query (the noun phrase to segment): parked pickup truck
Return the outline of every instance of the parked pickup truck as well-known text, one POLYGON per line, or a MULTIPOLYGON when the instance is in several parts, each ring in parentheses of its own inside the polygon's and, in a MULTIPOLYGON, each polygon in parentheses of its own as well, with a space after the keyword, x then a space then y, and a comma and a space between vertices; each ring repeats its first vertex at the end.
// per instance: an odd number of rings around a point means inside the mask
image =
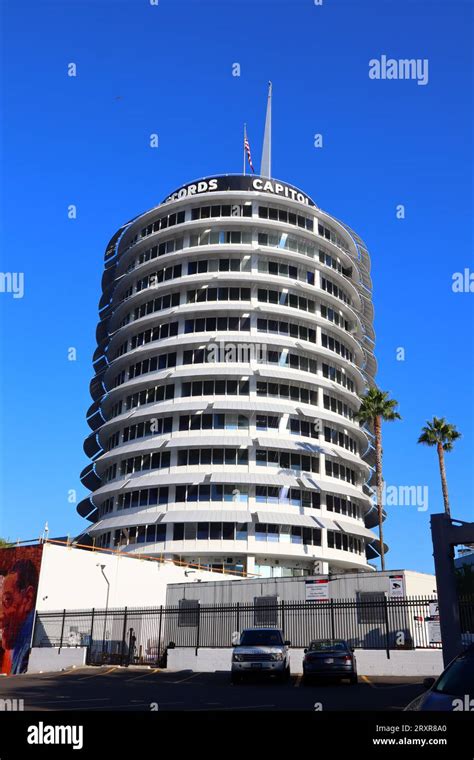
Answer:
POLYGON ((290 666, 289 641, 285 641, 281 630, 273 628, 254 628, 245 630, 241 633, 239 644, 234 647, 232 657, 231 681, 235 684, 254 674, 274 676, 281 681, 287 681, 290 676, 290 666))

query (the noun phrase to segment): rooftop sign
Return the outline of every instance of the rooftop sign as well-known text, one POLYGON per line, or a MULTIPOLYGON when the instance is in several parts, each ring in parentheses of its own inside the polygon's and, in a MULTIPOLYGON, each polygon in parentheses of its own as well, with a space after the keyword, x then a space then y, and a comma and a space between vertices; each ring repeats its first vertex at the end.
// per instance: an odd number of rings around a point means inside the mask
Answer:
POLYGON ((178 189, 165 199, 164 203, 194 196, 210 192, 240 191, 253 192, 257 191, 267 193, 274 196, 286 198, 307 206, 316 207, 315 203, 305 194, 291 185, 273 179, 252 175, 224 175, 199 180, 185 185, 178 189))

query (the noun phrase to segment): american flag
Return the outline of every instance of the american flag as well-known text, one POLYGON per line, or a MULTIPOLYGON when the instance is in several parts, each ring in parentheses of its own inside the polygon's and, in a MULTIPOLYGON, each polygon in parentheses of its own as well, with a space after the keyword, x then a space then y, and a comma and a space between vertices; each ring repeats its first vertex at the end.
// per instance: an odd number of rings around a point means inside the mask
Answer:
POLYGON ((255 171, 252 162, 250 147, 249 142, 247 136, 246 130, 245 128, 244 141, 244 147, 250 167, 253 173, 255 173, 255 171))

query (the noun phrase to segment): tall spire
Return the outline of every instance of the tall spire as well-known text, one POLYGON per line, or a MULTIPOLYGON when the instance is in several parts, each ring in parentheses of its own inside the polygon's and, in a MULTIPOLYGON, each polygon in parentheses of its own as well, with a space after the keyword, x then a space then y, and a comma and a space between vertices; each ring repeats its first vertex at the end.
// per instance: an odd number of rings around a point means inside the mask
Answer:
POLYGON ((272 83, 269 81, 268 94, 265 127, 260 174, 266 177, 271 177, 271 120, 272 116, 271 112, 272 102, 272 83))

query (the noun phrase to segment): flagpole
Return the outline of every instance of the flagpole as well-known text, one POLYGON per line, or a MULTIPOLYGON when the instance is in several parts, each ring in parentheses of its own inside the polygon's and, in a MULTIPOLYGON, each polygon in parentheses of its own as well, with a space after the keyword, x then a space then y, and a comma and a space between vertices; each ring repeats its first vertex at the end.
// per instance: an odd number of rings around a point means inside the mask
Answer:
POLYGON ((246 173, 246 156, 245 149, 246 129, 246 125, 244 122, 244 131, 243 150, 243 173, 244 177, 246 173))

